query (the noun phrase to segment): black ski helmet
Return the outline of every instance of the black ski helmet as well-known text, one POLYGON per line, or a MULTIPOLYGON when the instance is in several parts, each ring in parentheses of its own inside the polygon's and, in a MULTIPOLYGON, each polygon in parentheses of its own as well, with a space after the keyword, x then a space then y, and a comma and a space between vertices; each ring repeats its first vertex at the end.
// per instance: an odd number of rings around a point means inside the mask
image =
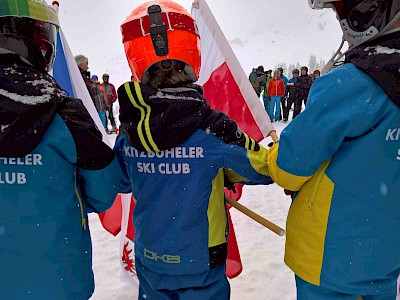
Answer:
POLYGON ((328 62, 321 72, 321 76, 330 70, 333 66, 339 62, 346 52, 342 53, 342 49, 345 41, 349 42, 349 51, 366 42, 374 39, 382 35, 396 22, 400 19, 400 0, 308 0, 309 6, 314 9, 334 8, 341 27, 343 32, 343 36, 341 45, 334 55, 328 62))
POLYGON ((400 0, 327 0, 308 0, 311 7, 315 9, 334 8, 340 22, 343 33, 343 39, 349 42, 353 48, 369 40, 376 38, 382 34, 395 22, 400 19, 400 0))
POLYGON ((52 68, 55 58, 56 32, 59 25, 56 11, 43 0, 18 0, 14 1, 1 1, 0 6, 0 54, 9 53, 15 53, 31 64, 37 69, 43 72, 49 72, 52 68))

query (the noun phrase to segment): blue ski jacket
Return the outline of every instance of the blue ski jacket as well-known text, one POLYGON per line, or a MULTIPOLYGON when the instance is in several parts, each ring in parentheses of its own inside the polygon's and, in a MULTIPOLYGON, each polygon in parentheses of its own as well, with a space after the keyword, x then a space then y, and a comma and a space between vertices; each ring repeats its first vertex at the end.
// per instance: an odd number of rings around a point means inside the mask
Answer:
POLYGON ((315 80, 309 96, 309 102, 305 111, 282 131, 280 142, 268 152, 268 167, 273 180, 286 189, 298 192, 294 199, 288 215, 285 262, 299 277, 310 283, 344 293, 366 295, 383 294, 394 289, 400 269, 400 218, 399 214, 400 188, 400 78, 400 51, 377 51, 382 48, 399 49, 399 34, 394 38, 389 37, 379 45, 361 45, 346 56, 346 64, 315 80))
POLYGON ((120 101, 120 116, 123 132, 117 141, 114 150, 125 172, 125 179, 121 185, 121 192, 132 192, 136 202, 134 213, 136 259, 152 271, 159 274, 180 275, 201 273, 211 269, 225 262, 227 253, 227 214, 224 199, 224 183, 225 177, 231 182, 241 182, 247 184, 267 184, 272 183, 266 167, 266 158, 267 150, 241 131, 234 122, 222 113, 211 109, 203 97, 199 86, 193 85, 166 87, 156 90, 136 82, 127 82, 118 89, 118 97, 120 101))
POLYGON ((118 185, 121 178, 121 170, 112 150, 102 142, 100 133, 80 100, 66 97, 60 88, 51 76, 39 72, 21 62, 14 56, 4 58, 1 54, 0 59, 0 221, 0 298, 10 300, 38 299, 43 300, 88 300, 94 291, 94 281, 92 269, 92 251, 87 212, 102 212, 111 206, 118 191, 118 185))

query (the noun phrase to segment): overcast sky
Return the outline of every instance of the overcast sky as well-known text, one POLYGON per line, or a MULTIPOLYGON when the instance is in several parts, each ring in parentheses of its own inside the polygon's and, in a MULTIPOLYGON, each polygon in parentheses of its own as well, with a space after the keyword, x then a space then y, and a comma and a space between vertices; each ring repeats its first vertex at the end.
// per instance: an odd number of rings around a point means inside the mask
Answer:
MULTIPOLYGON (((284 62, 288 64, 298 62, 302 65, 307 65, 310 55, 315 54, 320 59, 328 60, 339 45, 341 38, 341 30, 333 12, 328 10, 320 11, 314 11, 308 8, 307 0, 207 0, 209 5, 244 69, 247 74, 252 68, 262 64, 269 69, 274 68, 277 63, 284 62)), ((145 1, 131 0, 59 0, 60 4, 59 15, 61 26, 74 55, 83 54, 89 58, 89 66, 92 73, 100 76, 105 72, 110 73, 110 81, 118 85, 130 79, 130 71, 125 58, 120 30, 120 25, 133 9, 145 1)), ((192 0, 177 0, 177 2, 190 12, 192 0)))

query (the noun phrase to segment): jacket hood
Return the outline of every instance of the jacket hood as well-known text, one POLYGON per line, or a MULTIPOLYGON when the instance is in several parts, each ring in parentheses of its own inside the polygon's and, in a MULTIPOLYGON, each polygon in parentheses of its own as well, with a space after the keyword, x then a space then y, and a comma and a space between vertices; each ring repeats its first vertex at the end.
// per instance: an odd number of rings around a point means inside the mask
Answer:
POLYGON ((396 32, 382 37, 370 43, 366 43, 359 46, 350 51, 346 56, 345 63, 353 63, 357 68, 366 73, 375 81, 379 84, 391 100, 400 108, 400 32, 396 32))
POLYGON ((183 86, 164 86, 158 89, 154 89, 148 86, 135 82, 127 82, 118 89, 118 96, 120 103, 120 119, 122 126, 122 131, 126 132, 129 140, 133 147, 141 151, 155 152, 172 148, 178 146, 191 136, 200 126, 206 117, 212 113, 209 105, 202 95, 203 91, 200 86, 193 84, 187 84, 183 86))
POLYGON ((58 103, 62 101, 64 94, 62 90, 50 75, 38 71, 20 60, 19 56, 12 54, 0 55, 0 156, 5 157, 20 157, 29 153, 37 146, 53 119, 55 114, 58 103))

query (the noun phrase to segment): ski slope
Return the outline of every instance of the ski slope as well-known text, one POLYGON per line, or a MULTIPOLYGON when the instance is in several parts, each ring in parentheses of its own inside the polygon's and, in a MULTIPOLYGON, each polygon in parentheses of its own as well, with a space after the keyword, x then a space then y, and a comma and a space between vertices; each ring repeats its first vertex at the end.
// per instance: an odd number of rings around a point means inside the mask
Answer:
MULTIPOLYGON (((236 300, 250 299, 257 300, 290 300, 295 299, 295 290, 294 275, 285 265, 283 261, 285 239, 268 230, 241 213, 232 208, 231 212, 243 264, 243 272, 237 278, 230 280, 232 294, 231 299, 236 300)), ((90 219, 90 226, 93 242, 93 266, 96 287, 95 292, 91 299, 96 300, 124 300, 137 298, 137 292, 134 287, 122 281, 120 277, 119 252, 119 237, 113 237, 103 229, 97 215, 91 214, 90 219)), ((290 203, 290 198, 284 194, 282 189, 275 185, 267 186, 248 186, 244 188, 240 202, 244 205, 278 225, 284 228, 287 213, 290 203)), ((286 124, 282 122, 274 123, 278 134, 282 131, 286 124)), ((272 140, 268 138, 261 143, 265 146, 272 140)))

